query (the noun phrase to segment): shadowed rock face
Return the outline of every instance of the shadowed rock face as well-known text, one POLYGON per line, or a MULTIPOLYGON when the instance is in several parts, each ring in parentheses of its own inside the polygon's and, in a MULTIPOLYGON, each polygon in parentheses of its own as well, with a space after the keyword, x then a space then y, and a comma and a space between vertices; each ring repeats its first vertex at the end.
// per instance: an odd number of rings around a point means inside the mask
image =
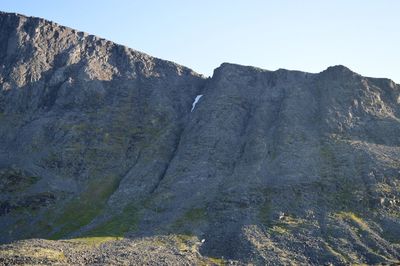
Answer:
MULTIPOLYGON (((129 254, 142 263, 148 262, 145 248, 159 245, 171 251, 164 260, 170 263, 204 263, 207 257, 223 257, 241 263, 253 262, 257 264, 396 263, 400 255, 400 203, 399 199, 400 139, 400 86, 390 80, 363 77, 342 66, 335 66, 317 74, 286 70, 268 71, 252 67, 224 63, 207 79, 182 66, 152 57, 105 40, 40 19, 0 12, 0 241, 4 243, 20 239, 36 238, 117 237, 125 236, 124 243, 132 246, 129 254), (179 251, 186 257, 186 261, 179 260, 179 251), (192 110, 197 95, 203 95, 192 110), (141 249, 135 253, 133 242, 141 249), (187 250, 178 249, 184 243, 187 250)), ((6 263, 11 250, 20 250, 28 244, 52 250, 66 246, 67 242, 25 242, 0 248, 0 258, 6 263)), ((116 243, 88 252, 93 263, 117 263, 116 243), (92 260, 103 253, 111 255, 104 261, 92 260)), ((74 261, 73 248, 68 248, 62 262, 81 263, 81 257, 74 261)))

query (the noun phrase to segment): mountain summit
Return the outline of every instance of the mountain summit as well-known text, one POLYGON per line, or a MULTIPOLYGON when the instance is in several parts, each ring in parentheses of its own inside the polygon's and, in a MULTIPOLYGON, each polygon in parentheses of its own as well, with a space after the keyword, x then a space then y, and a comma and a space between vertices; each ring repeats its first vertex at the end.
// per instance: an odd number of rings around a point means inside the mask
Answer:
POLYGON ((343 66, 335 66, 317 74, 286 70, 268 71, 253 67, 224 63, 208 79, 187 68, 42 19, 0 12, 0 243, 0 263, 122 264, 224 264, 311 264, 398 263, 400 255, 400 86, 391 80, 364 77, 343 66))

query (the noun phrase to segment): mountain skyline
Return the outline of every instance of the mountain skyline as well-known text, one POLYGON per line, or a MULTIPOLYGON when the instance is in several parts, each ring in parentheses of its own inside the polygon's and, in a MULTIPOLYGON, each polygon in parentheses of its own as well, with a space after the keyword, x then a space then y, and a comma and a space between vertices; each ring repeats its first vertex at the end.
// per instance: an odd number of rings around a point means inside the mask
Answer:
POLYGON ((333 65, 344 65, 365 76, 390 78, 399 83, 400 79, 398 72, 400 59, 397 47, 400 46, 400 38, 395 33, 400 22, 396 12, 400 7, 397 1, 386 0, 378 2, 372 0, 362 1, 322 1, 311 0, 301 3, 292 0, 276 1, 267 1, 253 0, 249 2, 223 0, 216 3, 209 0, 198 3, 183 3, 179 1, 156 1, 136 2, 121 0, 115 5, 107 1, 97 1, 95 6, 89 2, 80 2, 76 0, 55 2, 44 0, 35 3, 16 0, 0 2, 0 10, 47 18, 61 24, 80 29, 152 55, 185 65, 207 76, 211 76, 213 70, 223 62, 230 62, 245 65, 254 65, 271 70, 282 68, 305 71, 314 73, 333 65))

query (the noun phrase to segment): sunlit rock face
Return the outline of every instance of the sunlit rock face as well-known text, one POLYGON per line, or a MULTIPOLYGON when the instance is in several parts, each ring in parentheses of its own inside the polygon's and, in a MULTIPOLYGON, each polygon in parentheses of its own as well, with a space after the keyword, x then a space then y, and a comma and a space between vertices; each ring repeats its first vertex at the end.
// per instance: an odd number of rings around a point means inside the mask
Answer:
POLYGON ((342 66, 335 66, 317 74, 286 70, 268 71, 252 67, 225 63, 215 70, 212 77, 206 78, 187 68, 45 20, 0 12, 0 239, 2 243, 31 238, 58 239, 85 237, 106 240, 100 248, 76 242, 32 240, 0 246, 0 263, 38 263, 39 257, 29 252, 36 247, 41 249, 47 263, 120 263, 125 259, 141 264, 163 260, 171 264, 231 263, 280 264, 297 264, 396 263, 399 257, 400 225, 399 177, 400 161, 400 86, 390 80, 363 77, 342 66))

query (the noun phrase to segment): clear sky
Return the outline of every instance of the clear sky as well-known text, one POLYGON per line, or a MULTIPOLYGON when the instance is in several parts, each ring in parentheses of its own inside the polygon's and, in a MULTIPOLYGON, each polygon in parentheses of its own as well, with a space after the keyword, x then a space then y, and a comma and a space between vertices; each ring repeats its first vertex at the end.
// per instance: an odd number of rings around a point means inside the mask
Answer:
POLYGON ((213 70, 223 62, 227 62, 252 65, 271 70, 281 68, 301 70, 311 72, 319 72, 332 65, 342 64, 363 75, 377 77, 388 77, 400 84, 400 0, 201 0, 144 0, 140 1, 128 0, 0 0, 0 10, 42 17, 70 27, 103 37, 157 57, 177 62, 189 67, 202 74, 211 75, 213 70))

